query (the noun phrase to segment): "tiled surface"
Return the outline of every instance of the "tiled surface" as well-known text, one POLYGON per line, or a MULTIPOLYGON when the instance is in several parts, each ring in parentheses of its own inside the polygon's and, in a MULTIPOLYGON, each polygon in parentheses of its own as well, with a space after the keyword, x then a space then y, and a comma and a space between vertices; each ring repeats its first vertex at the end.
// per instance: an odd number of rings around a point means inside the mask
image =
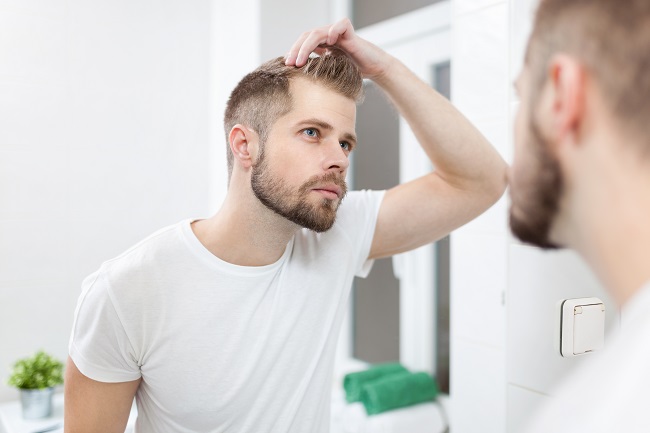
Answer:
MULTIPOLYGON (((504 302, 507 282, 507 198, 502 198, 499 202, 475 220, 453 234, 451 248, 452 319, 451 365, 452 431, 463 433, 479 432, 500 433, 505 432, 506 418, 505 324, 506 314, 504 302)), ((453 0, 452 39, 452 102, 486 137, 503 156, 509 152, 508 133, 508 4, 504 2, 469 0, 453 0)))
POLYGON ((548 396, 510 384, 507 388, 507 413, 508 411, 507 433, 521 433, 527 425, 531 422, 531 417, 539 407, 550 400, 548 396))
POLYGON ((568 358, 561 357, 557 348, 559 332, 559 303, 565 299, 583 297, 599 297, 606 305, 606 328, 611 330, 618 326, 619 314, 615 304, 607 295, 592 273, 574 252, 543 252, 537 249, 513 243, 510 248, 507 343, 508 351, 508 382, 552 396, 554 385, 572 369, 578 367, 588 357, 598 356, 597 352, 580 357, 568 358))
MULTIPOLYGON (((545 253, 514 241, 507 229, 508 199, 507 195, 489 211, 457 232, 452 238, 452 366, 452 397, 454 405, 453 431, 464 433, 474 431, 502 433, 518 433, 537 405, 551 397, 554 384, 587 358, 562 359, 555 346, 559 328, 557 312, 558 302, 565 298, 595 296, 604 300, 607 306, 607 325, 609 329, 618 326, 618 311, 592 273, 576 255, 568 252, 545 253), (508 403, 499 416, 494 416, 493 422, 501 423, 495 428, 475 415, 481 411, 478 399, 488 400, 488 391, 481 388, 470 390, 477 376, 489 374, 494 356, 490 356, 488 349, 498 350, 503 347, 504 375, 491 377, 496 385, 500 379, 508 384, 508 403), (506 307, 494 305, 499 286, 506 288, 506 307), (505 344, 498 345, 499 339, 505 339, 505 344)), ((474 0, 453 0, 452 93, 455 105, 484 133, 508 162, 512 161, 514 145, 513 128, 518 102, 512 84, 522 68, 524 51, 538 0, 511 0, 506 3, 474 0)))
POLYGON ((506 236, 478 234, 467 232, 461 229, 451 235, 451 328, 452 337, 459 337, 500 348, 504 348, 505 338, 505 312, 504 297, 506 289, 507 263, 507 241, 506 236))
POLYGON ((477 122, 488 119, 493 120, 506 118, 508 97, 508 52, 509 48, 508 35, 508 4, 500 3, 470 14, 455 18, 452 23, 452 101, 471 121, 477 122))
POLYGON ((505 433, 506 413, 506 385, 504 380, 505 372, 505 355, 503 350, 468 341, 462 338, 453 338, 451 342, 452 351, 451 366, 451 394, 452 402, 450 415, 451 419, 451 431, 462 433, 505 433))

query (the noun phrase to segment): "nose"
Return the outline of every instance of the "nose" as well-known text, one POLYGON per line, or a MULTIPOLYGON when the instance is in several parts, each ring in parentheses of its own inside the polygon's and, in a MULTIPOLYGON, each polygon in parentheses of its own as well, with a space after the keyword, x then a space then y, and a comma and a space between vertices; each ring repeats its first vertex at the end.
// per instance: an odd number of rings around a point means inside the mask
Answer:
POLYGON ((331 140, 324 146, 323 165, 323 169, 326 171, 337 171, 343 173, 349 168, 349 154, 341 146, 340 142, 337 140, 331 140))

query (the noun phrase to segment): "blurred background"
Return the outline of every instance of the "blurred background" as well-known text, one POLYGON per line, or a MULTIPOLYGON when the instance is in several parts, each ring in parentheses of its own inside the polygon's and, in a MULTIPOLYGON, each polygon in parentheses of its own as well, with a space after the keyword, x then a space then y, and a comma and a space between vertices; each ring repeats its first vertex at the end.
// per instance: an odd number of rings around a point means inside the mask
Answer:
MULTIPOLYGON (((207 217, 217 210, 226 192, 225 140, 221 122, 226 99, 238 80, 265 60, 285 54, 300 33, 349 15, 360 34, 395 55, 454 103, 479 128, 509 163, 512 158, 512 125, 518 102, 511 85, 520 70, 536 0, 236 0, 0 0, 0 403, 17 400, 18 392, 5 384, 14 360, 43 349, 64 360, 82 278, 150 233, 187 217, 207 217)), ((450 420, 453 433, 516 432, 536 406, 552 396, 552 385, 583 359, 561 359, 556 349, 557 302, 563 298, 597 296, 607 303, 607 327, 616 326, 618 311, 580 259, 569 252, 544 253, 516 242, 508 232, 506 196, 478 219, 434 245, 378 262, 369 279, 356 281, 349 314, 341 334, 338 363, 400 361, 408 367, 433 373, 450 400, 450 420)), ((365 102, 359 109, 357 130, 360 140, 349 179, 353 187, 381 189, 420 175, 431 169, 410 132, 378 89, 368 82, 365 102)))

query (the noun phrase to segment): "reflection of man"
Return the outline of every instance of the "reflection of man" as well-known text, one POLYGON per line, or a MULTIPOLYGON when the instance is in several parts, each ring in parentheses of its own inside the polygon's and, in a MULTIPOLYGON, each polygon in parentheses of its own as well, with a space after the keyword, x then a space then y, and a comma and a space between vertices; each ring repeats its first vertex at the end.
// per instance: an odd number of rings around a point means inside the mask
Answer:
POLYGON ((532 432, 650 432, 650 316, 650 3, 646 0, 632 0, 622 3, 609 0, 542 0, 528 48, 525 67, 517 83, 521 104, 516 123, 516 151, 511 176, 511 228, 521 240, 546 248, 565 246, 577 250, 592 267, 622 309, 622 328, 618 335, 607 340, 605 351, 584 361, 588 363, 559 389, 554 401, 541 412, 532 432))
POLYGON ((450 104, 388 54, 356 36, 348 19, 303 35, 285 59, 272 60, 244 78, 232 93, 225 115, 230 175, 228 194, 219 212, 209 219, 183 222, 161 230, 102 267, 84 282, 71 340, 66 382, 66 432, 122 432, 134 394, 138 405, 137 430, 143 432, 328 432, 331 372, 337 337, 353 277, 368 273, 369 260, 406 251, 440 238, 484 211, 499 198, 505 187, 505 164, 488 143, 450 104), (346 194, 345 178, 355 141, 356 101, 361 93, 362 75, 373 79, 385 90, 412 127, 437 170, 433 173, 385 192, 367 191, 346 194), (321 44, 337 47, 332 54, 324 52, 321 44), (306 59, 316 49, 323 57, 306 59))

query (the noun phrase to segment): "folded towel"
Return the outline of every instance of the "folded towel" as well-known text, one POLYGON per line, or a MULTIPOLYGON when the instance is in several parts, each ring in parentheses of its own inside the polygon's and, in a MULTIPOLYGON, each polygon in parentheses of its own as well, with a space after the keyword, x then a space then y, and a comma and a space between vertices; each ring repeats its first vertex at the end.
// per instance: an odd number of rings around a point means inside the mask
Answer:
POLYGON ((427 373, 422 372, 420 373, 399 373, 390 375, 367 383, 363 386, 361 394, 361 401, 365 407, 368 415, 378 414, 390 410, 414 405, 420 403, 434 400, 439 392, 438 386, 433 378, 427 373))
POLYGON ((405 373, 409 371, 399 363, 388 363, 384 364, 378 364, 364 371, 356 372, 347 374, 344 378, 343 386, 346 392, 346 399, 349 403, 360 401, 362 388, 366 384, 377 379, 397 373, 405 373))

